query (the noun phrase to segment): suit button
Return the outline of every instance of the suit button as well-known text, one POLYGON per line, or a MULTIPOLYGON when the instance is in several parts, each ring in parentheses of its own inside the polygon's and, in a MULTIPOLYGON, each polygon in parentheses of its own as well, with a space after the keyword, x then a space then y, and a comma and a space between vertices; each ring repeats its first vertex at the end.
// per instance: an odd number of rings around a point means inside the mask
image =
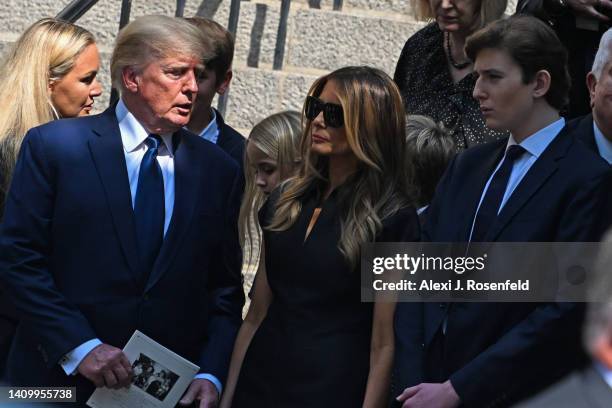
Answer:
POLYGON ((440 309, 444 309, 446 308, 446 304, 442 303, 439 304, 440 309))
POLYGON ((45 363, 49 362, 48 361, 48 356, 45 349, 43 348, 41 344, 38 344, 37 347, 38 351, 40 352, 45 363))

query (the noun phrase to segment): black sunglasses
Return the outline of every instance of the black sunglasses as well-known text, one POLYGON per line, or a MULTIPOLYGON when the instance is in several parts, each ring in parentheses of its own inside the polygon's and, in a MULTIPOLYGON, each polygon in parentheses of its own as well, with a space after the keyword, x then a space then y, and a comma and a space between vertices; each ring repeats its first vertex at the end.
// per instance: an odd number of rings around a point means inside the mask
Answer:
POLYGON ((305 115, 307 119, 314 120, 322 110, 325 124, 330 127, 337 128, 344 126, 343 110, 341 105, 332 103, 325 103, 313 96, 307 96, 306 102, 305 115))

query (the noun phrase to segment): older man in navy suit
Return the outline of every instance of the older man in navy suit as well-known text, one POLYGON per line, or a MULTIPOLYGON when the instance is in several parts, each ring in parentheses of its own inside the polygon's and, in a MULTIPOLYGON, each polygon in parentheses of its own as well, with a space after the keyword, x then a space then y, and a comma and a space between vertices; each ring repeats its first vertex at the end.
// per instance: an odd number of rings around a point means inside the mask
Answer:
POLYGON ((599 155, 610 164, 612 164, 612 29, 608 29, 603 35, 591 70, 586 78, 591 103, 592 113, 572 121, 569 125, 573 127, 577 135, 588 147, 599 155))
POLYGON ((56 121, 31 130, 24 141, 8 197, 4 222, 0 235, 0 279, 18 309, 20 320, 7 365, 8 383, 23 386, 77 386, 77 400, 84 401, 95 386, 119 387, 130 384, 131 367, 121 349, 136 328, 201 367, 182 400, 185 405, 199 399, 200 408, 214 406, 222 389, 243 303, 240 275, 240 257, 236 221, 242 183, 238 166, 218 147, 182 129, 189 120, 206 51, 206 40, 194 26, 182 20, 157 15, 138 18, 121 31, 110 63, 113 85, 122 91, 119 103, 98 116, 56 121))
MULTIPOLYGON (((478 77, 474 92, 489 128, 510 130, 510 138, 469 149, 455 158, 442 178, 428 212, 424 233, 425 239, 435 242, 521 242, 596 241, 602 224, 609 223, 609 215, 600 211, 602 187, 611 168, 569 133, 558 111, 567 103, 569 84, 566 52, 551 29, 535 18, 523 16, 495 22, 470 37, 466 48, 478 77)), ((402 394, 397 397, 403 407, 504 407, 541 389, 572 369, 582 361, 580 338, 581 306, 573 303, 427 303, 399 305, 396 317, 397 349, 397 385, 402 394)))

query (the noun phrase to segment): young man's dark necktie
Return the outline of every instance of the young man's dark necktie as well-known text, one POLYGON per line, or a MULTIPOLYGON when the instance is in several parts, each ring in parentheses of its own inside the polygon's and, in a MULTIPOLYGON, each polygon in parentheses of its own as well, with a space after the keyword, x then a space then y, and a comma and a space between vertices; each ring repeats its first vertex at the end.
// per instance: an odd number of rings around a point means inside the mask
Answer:
POLYGON ((494 176, 483 199, 477 214, 470 242, 482 242, 486 236, 487 233, 494 223, 498 215, 498 211, 500 207, 505 191, 509 181, 514 162, 526 151, 521 145, 512 145, 507 149, 505 157, 502 164, 494 176))
POLYGON ((143 283, 148 279, 162 244, 163 240, 165 212, 164 183, 163 176, 157 158, 158 150, 162 142, 161 136, 152 134, 144 141, 148 148, 143 157, 140 167, 134 210, 140 262, 141 276, 143 283))

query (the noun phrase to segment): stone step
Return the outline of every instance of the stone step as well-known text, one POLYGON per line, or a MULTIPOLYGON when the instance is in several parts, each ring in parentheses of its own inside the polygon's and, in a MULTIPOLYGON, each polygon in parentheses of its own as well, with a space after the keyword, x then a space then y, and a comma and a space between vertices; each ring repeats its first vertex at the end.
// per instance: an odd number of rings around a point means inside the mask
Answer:
MULTIPOLYGON (((379 12, 391 12, 412 15, 413 11, 413 7, 412 6, 413 0, 343 0, 343 11, 360 10, 379 12)), ((331 8, 334 0, 293 0, 295 1, 310 4, 320 3, 324 7, 331 8)), ((511 15, 514 11, 516 6, 517 0, 508 0, 508 6, 507 13, 511 15)))
POLYGON ((310 87, 314 81, 319 75, 306 74, 298 72, 276 71, 261 68, 257 69, 246 67, 235 67, 234 72, 234 79, 230 88, 226 118, 228 123, 237 128, 247 131, 246 136, 252 127, 261 120, 270 115, 277 112, 290 109, 301 112, 303 103, 310 87))
MULTIPOLYGON (((356 9, 346 8, 347 12, 331 11, 331 1, 320 3, 328 9, 309 8, 308 1, 295 1, 292 5, 288 23, 285 56, 285 64, 308 69, 328 70, 347 65, 364 64, 379 66, 390 72, 406 38, 422 25, 413 23, 410 16, 394 13, 364 13, 356 9)), ((235 61, 253 67, 273 63, 280 13, 280 0, 254 2, 242 1, 237 36, 235 61)), ((7 22, 5 31, 20 33, 37 19, 57 13, 66 2, 57 3, 51 0, 25 1, 9 0, 0 6, 0 20, 7 22)), ((92 31, 102 49, 112 49, 118 26, 121 0, 100 0, 78 23, 92 31)), ((187 1, 185 15, 202 15, 213 18, 222 24, 227 25, 230 1, 224 0, 202 2, 187 1)), ((173 15, 176 5, 175 1, 163 0, 135 0, 132 4, 131 18, 146 14, 160 14, 173 15)), ((402 3, 398 1, 376 0, 375 3, 402 3)))
MULTIPOLYGON (((284 64, 291 69, 318 70, 331 70, 348 65, 372 65, 380 67, 391 73, 405 40, 424 24, 414 22, 410 16, 387 13, 382 17, 378 14, 356 12, 352 13, 309 8, 298 2, 294 8, 292 3, 287 29, 284 64)), ((270 66, 273 62, 280 16, 280 2, 276 1, 275 4, 242 2, 237 34, 235 60, 250 67, 270 66)), ((227 22, 227 8, 221 8, 211 17, 223 24, 227 22)))
MULTIPOLYGON (((353 9, 369 10, 377 12, 380 11, 388 11, 405 12, 411 8, 411 0, 344 0, 343 3, 342 11, 353 9)), ((292 0, 292 6, 295 4, 300 4, 310 8, 319 9, 327 9, 331 10, 333 7, 334 0, 292 0)))
POLYGON ((324 70, 331 70, 350 65, 368 65, 380 68, 390 74, 394 71, 395 65, 405 41, 424 24, 410 21, 376 17, 368 17, 328 11, 298 10, 294 16, 289 26, 290 32, 288 36, 285 61, 289 66, 314 68, 324 70))

